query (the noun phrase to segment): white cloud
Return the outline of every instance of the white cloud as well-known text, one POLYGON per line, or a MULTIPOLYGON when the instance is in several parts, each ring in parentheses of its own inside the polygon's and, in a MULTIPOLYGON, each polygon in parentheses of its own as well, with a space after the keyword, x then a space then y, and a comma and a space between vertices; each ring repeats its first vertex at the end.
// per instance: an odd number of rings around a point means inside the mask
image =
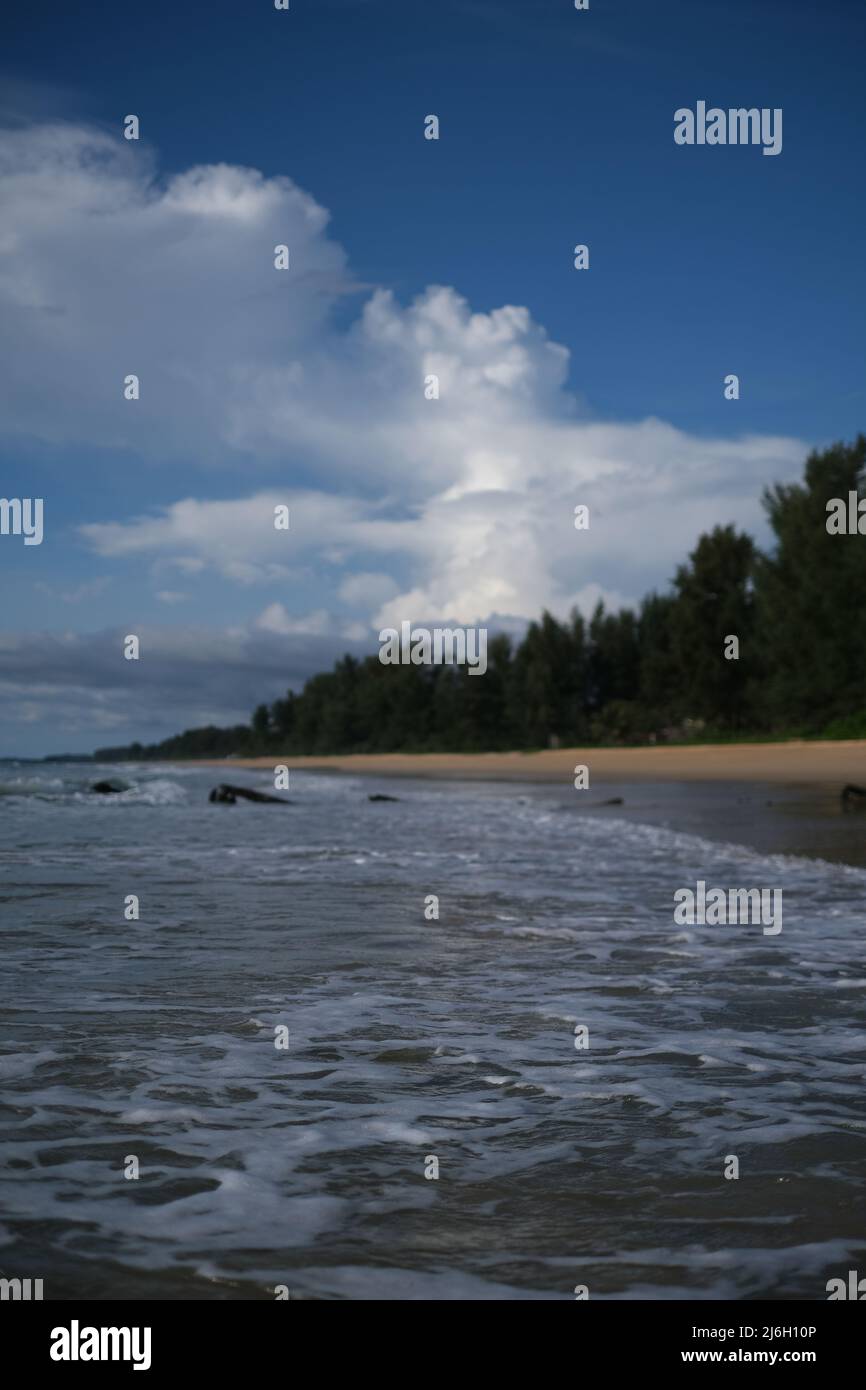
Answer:
POLYGON ((281 603, 273 602, 258 617, 255 626, 261 631, 282 635, 325 635, 332 627, 329 615, 324 609, 299 617, 290 615, 281 603))
POLYGON ((351 571, 340 578, 334 597, 354 611, 365 606, 372 626, 439 617, 472 624, 495 612, 532 618, 544 607, 563 614, 574 604, 587 612, 601 590, 611 602, 633 602, 653 584, 663 584, 702 531, 730 520, 755 533, 764 526, 758 497, 763 483, 792 474, 799 466, 803 447, 792 440, 699 441, 656 420, 632 426, 565 425, 557 432, 540 420, 536 432, 549 437, 545 469, 528 470, 519 485, 450 495, 435 492, 411 506, 376 504, 360 497, 282 491, 214 502, 186 499, 148 518, 83 527, 84 536, 102 557, 182 554, 241 582, 279 580, 299 560, 318 568, 336 561, 351 571), (276 501, 291 506, 292 530, 275 531, 272 519, 276 501), (590 530, 574 531, 574 506, 580 501, 590 505, 590 530), (393 569, 367 569, 371 556, 393 569))
POLYGON ((78 604, 98 597, 110 587, 111 581, 109 577, 104 576, 85 581, 71 589, 58 591, 55 587, 43 581, 37 581, 34 587, 39 592, 51 597, 59 597, 64 603, 73 604, 78 604))
POLYGON ((798 471, 806 448, 797 440, 772 437, 701 439, 654 418, 626 425, 594 421, 565 386, 569 353, 550 340, 527 308, 509 305, 479 314, 452 288, 433 286, 404 307, 385 289, 373 292, 350 329, 334 328, 330 309, 350 287, 345 252, 328 237, 326 212, 291 180, 225 165, 196 168, 161 182, 145 147, 68 125, 3 132, 0 147, 0 306, 13 349, 0 388, 8 428, 58 442, 124 446, 148 463, 178 456, 198 458, 204 469, 244 451, 244 483, 234 500, 189 496, 151 514, 82 527, 84 538, 104 558, 141 557, 192 575, 211 569, 239 585, 283 585, 300 561, 310 577, 307 617, 292 616, 275 601, 257 619, 262 633, 318 632, 347 620, 332 608, 348 608, 352 632, 405 619, 477 622, 496 612, 521 619, 591 604, 599 593, 629 602, 667 579, 702 530, 729 521, 759 532, 761 486, 798 471), (122 401, 122 376, 134 370, 142 380, 141 401, 122 401), (591 507, 590 531, 575 532, 572 508, 580 501, 591 507), (290 245, 291 271, 274 271, 273 247, 290 245), (273 507, 290 504, 291 531, 274 530, 273 507), (315 487, 272 483, 277 466, 282 479, 316 476, 315 487), (424 381, 436 374, 441 398, 425 400, 424 381), (51 412, 44 409, 44 381, 56 390, 51 412))
POLYGON ((161 183, 146 145, 75 126, 58 123, 0 131, 0 295, 7 341, 17 344, 0 381, 0 397, 7 428, 57 443, 92 442, 161 457, 192 451, 208 462, 229 452, 230 417, 247 400, 247 382, 279 360, 287 366, 324 324, 334 299, 347 289, 344 251, 326 236, 327 213, 288 178, 265 179, 258 171, 222 165, 195 168, 161 183), (129 372, 140 376, 141 398, 137 403, 123 400, 123 377, 129 372), (274 246, 289 244, 293 270, 283 273, 274 269, 274 246), (46 382, 51 384, 52 409, 45 410, 46 382))
POLYGON ((398 587, 392 576, 382 572, 362 572, 351 575, 340 584, 338 592, 340 598, 351 607, 362 607, 368 610, 374 609, 395 595, 398 587))

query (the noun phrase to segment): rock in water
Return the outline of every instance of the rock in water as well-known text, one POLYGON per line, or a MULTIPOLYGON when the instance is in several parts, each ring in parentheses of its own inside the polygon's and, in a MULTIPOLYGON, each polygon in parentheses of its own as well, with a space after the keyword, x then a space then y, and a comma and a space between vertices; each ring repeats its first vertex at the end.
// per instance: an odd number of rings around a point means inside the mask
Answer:
POLYGON ((225 804, 236 804, 237 799, 241 798, 260 803, 294 804, 287 800, 279 797, 242 787, 226 784, 220 784, 209 793, 209 801, 225 804))

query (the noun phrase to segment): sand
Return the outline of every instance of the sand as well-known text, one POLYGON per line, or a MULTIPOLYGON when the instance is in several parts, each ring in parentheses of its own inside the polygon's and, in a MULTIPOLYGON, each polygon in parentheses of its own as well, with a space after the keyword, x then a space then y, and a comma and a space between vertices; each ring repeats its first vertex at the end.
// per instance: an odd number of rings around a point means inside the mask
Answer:
POLYGON ((445 754, 380 754, 322 757, 282 757, 278 754, 249 759, 202 760, 202 764, 227 770, 233 767, 271 768, 280 761, 291 768, 384 776, 570 783, 576 764, 587 764, 591 782, 639 782, 744 781, 787 784, 838 784, 839 791, 848 781, 866 786, 866 740, 793 742, 714 745, 663 746, 634 748, 571 748, 525 753, 445 754))

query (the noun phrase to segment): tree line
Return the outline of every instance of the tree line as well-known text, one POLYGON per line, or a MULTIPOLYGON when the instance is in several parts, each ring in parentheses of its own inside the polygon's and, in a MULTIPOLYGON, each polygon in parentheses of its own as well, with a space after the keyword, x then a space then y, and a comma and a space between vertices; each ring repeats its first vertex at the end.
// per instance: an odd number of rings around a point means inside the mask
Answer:
POLYGON ((866 737, 866 542, 858 535, 830 535, 826 526, 829 500, 866 495, 866 435, 849 444, 839 443, 808 455, 803 481, 766 488, 762 500, 773 536, 772 549, 763 554, 748 535, 727 524, 704 534, 676 572, 667 592, 647 594, 638 607, 609 613, 601 602, 588 621, 576 610, 563 621, 545 611, 517 643, 503 633, 489 638, 487 673, 469 677, 466 667, 382 665, 376 654, 360 660, 348 655, 307 681, 301 691, 256 708, 249 725, 191 730, 155 745, 99 749, 94 756, 102 759, 209 757, 262 754, 312 755, 399 751, 488 751, 593 743, 636 743, 690 737, 799 736, 866 737), (738 638, 739 659, 725 659, 726 638, 738 638))

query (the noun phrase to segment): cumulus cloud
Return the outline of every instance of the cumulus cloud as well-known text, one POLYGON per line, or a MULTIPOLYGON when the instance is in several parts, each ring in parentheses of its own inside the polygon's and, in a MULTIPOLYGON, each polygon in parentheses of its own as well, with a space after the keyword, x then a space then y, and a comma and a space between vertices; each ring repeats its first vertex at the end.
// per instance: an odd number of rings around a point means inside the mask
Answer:
POLYGON ((438 617, 471 624, 497 612, 531 619, 545 607, 562 614, 575 604, 585 611, 601 596, 610 604, 634 602, 649 586, 663 584, 702 530, 730 521, 758 534, 764 525, 758 498, 762 484, 797 471, 804 446, 790 439, 698 440, 655 419, 629 426, 566 422, 555 426, 541 418, 534 429, 539 454, 531 453, 532 428, 524 426, 525 466, 507 485, 470 487, 468 470, 461 488, 431 489, 425 501, 411 502, 289 489, 218 501, 184 499, 154 515, 81 528, 86 539, 101 556, 175 556, 179 565, 209 566, 242 583, 280 578, 286 565, 302 561, 314 566, 336 563, 351 570, 337 584, 336 599, 353 608, 366 605, 371 626, 438 617), (590 530, 574 531, 574 507, 581 502, 590 506, 590 530), (280 532, 273 525, 275 505, 289 505, 292 529, 280 532))
POLYGON ((16 345, 0 381, 0 397, 7 429, 55 443, 87 443, 126 448, 155 457, 193 453, 208 463, 230 451, 230 418, 247 400, 248 382, 278 360, 289 366, 325 321, 336 298, 348 288, 343 250, 326 235, 327 212, 287 177, 267 179, 254 170, 219 165, 195 168, 163 181, 144 142, 129 142, 90 128, 56 123, 0 131, 0 293, 6 336, 16 345), (274 270, 274 246, 291 246, 292 276, 274 270), (122 379, 132 372, 140 377, 140 401, 125 401, 122 379))
MULTIPOLYGON (((497 613, 515 621, 597 602, 630 602, 667 579, 702 530, 729 521, 761 534, 760 487, 798 472, 806 446, 786 437, 700 438, 656 418, 626 424, 597 421, 567 386, 568 351, 551 340, 526 307, 508 305, 478 313, 454 287, 432 286, 403 306, 387 288, 368 293, 349 327, 338 327, 332 310, 354 285, 345 252, 329 235, 327 211, 290 179, 221 163, 162 178, 147 147, 88 128, 55 123, 0 132, 0 332, 13 347, 0 386, 6 430, 61 445, 111 446, 135 452, 147 469, 177 458, 201 467, 201 487, 166 506, 81 527, 83 541, 104 562, 133 561, 192 578, 212 572, 259 593, 249 617, 260 644, 432 619, 475 623, 497 613), (300 573, 309 585, 298 612, 288 612, 281 587, 300 573), (590 530, 575 532, 572 513, 579 502, 590 506, 590 530), (123 400, 123 376, 140 376, 141 400, 123 400), (235 498, 225 499, 225 471, 234 461, 238 483, 235 498), (277 505, 290 505, 290 531, 273 527, 277 505), (291 269, 274 270, 277 244, 290 247, 291 269), (224 481, 216 498, 207 495, 214 468, 224 481), (424 388, 435 375, 439 399, 424 388)), ((171 584, 153 590, 162 605, 181 601, 171 584)))

